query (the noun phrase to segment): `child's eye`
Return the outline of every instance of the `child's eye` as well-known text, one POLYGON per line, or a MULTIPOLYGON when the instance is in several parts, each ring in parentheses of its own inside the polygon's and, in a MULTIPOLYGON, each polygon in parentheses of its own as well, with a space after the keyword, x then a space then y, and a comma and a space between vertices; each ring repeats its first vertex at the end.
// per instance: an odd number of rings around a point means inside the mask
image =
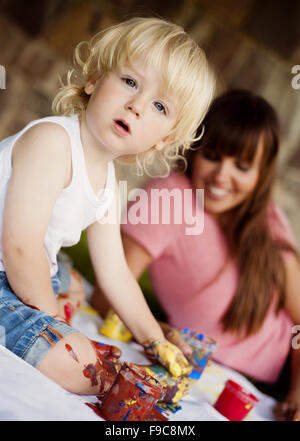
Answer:
POLYGON ((137 83, 132 79, 130 78, 126 78, 126 77, 121 79, 130 87, 135 88, 137 87, 137 83))
POLYGON ((154 105, 159 112, 166 113, 166 110, 163 104, 159 102, 154 102, 154 105))

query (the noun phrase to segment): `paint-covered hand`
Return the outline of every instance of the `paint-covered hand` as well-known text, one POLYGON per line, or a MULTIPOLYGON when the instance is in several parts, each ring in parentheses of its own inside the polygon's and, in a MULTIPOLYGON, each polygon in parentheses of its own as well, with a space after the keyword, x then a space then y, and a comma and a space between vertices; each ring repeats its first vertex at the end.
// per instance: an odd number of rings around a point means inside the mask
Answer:
POLYGON ((186 375, 190 373, 192 369, 187 360, 180 349, 169 341, 162 342, 158 340, 149 340, 142 343, 147 354, 153 359, 154 359, 167 369, 175 377, 186 375))
POLYGON ((189 344, 185 342, 179 331, 179 330, 165 322, 159 322, 159 324, 163 332, 166 339, 173 344, 179 348, 187 359, 192 355, 193 349, 189 344))
POLYGON ((92 343, 98 355, 100 355, 113 361, 115 361, 119 359, 122 353, 121 349, 113 345, 110 345, 99 342, 92 340, 92 343))

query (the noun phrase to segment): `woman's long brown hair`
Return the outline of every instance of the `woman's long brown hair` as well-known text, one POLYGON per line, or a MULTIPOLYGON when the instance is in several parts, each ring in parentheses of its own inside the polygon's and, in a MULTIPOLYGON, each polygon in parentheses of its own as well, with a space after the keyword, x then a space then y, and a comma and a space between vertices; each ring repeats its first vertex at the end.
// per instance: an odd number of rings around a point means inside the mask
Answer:
POLYGON ((223 330, 238 334, 239 338, 244 338, 259 331, 273 300, 277 313, 284 307, 285 299, 285 274, 282 256, 283 249, 296 252, 289 244, 273 239, 270 233, 267 222, 267 212, 270 208, 271 194, 276 174, 276 165, 279 148, 279 123, 274 109, 261 97, 255 95, 249 91, 241 90, 233 90, 221 96, 214 101, 203 123, 205 127, 204 137, 187 154, 187 167, 186 174, 191 178, 193 158, 199 152, 211 160, 220 160, 224 156, 232 156, 237 157, 242 161, 252 162, 255 156, 260 139, 263 139, 263 150, 258 181, 254 190, 251 194, 243 203, 220 216, 220 224, 228 241, 230 256, 234 259, 238 266, 240 274, 238 286, 233 299, 222 319, 223 330))

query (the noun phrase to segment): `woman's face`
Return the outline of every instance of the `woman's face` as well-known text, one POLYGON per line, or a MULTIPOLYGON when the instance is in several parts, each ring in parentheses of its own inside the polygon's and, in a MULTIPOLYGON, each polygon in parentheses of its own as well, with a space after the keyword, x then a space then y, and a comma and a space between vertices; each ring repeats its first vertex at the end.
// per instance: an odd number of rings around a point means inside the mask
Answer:
POLYGON ((242 162, 236 157, 231 156, 215 157, 213 150, 203 153, 197 153, 194 158, 192 169, 192 183, 195 188, 204 188, 204 202, 205 210, 213 215, 217 215, 225 212, 237 206, 246 200, 255 188, 258 180, 261 160, 263 151, 263 142, 261 138, 259 143, 255 157, 251 164, 242 162))

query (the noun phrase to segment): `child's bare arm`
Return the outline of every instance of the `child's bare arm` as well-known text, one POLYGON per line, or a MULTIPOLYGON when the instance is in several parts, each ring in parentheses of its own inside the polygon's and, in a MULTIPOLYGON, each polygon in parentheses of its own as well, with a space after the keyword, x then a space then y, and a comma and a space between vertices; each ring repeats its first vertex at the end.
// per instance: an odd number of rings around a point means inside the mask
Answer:
POLYGON ((115 312, 117 313, 140 343, 150 338, 158 339, 164 341, 164 336, 160 327, 154 318, 145 300, 141 290, 135 278, 129 269, 124 255, 116 206, 118 198, 116 195, 113 203, 114 207, 112 209, 115 213, 113 223, 101 224, 97 222, 90 226, 87 230, 87 236, 90 253, 97 281, 115 312))
POLYGON ((138 283, 129 268, 124 253, 120 230, 118 211, 118 194, 116 194, 113 203, 112 210, 115 215, 110 217, 113 222, 104 224, 96 222, 87 229, 87 236, 90 253, 97 281, 114 310, 132 333, 137 341, 143 345, 147 353, 158 360, 162 364, 169 369, 171 373, 175 376, 183 375, 190 372, 191 368, 188 363, 183 354, 176 346, 166 340, 162 331, 158 323, 152 314, 146 302, 138 283))
POLYGON ((44 123, 35 126, 27 131, 15 144, 12 159, 12 173, 7 192, 3 220, 2 245, 4 263, 9 282, 17 296, 24 302, 45 311, 51 315, 58 314, 56 299, 51 284, 48 261, 43 246, 44 239, 49 221, 55 202, 67 181, 70 170, 71 154, 69 137, 61 126, 51 123, 44 123))

